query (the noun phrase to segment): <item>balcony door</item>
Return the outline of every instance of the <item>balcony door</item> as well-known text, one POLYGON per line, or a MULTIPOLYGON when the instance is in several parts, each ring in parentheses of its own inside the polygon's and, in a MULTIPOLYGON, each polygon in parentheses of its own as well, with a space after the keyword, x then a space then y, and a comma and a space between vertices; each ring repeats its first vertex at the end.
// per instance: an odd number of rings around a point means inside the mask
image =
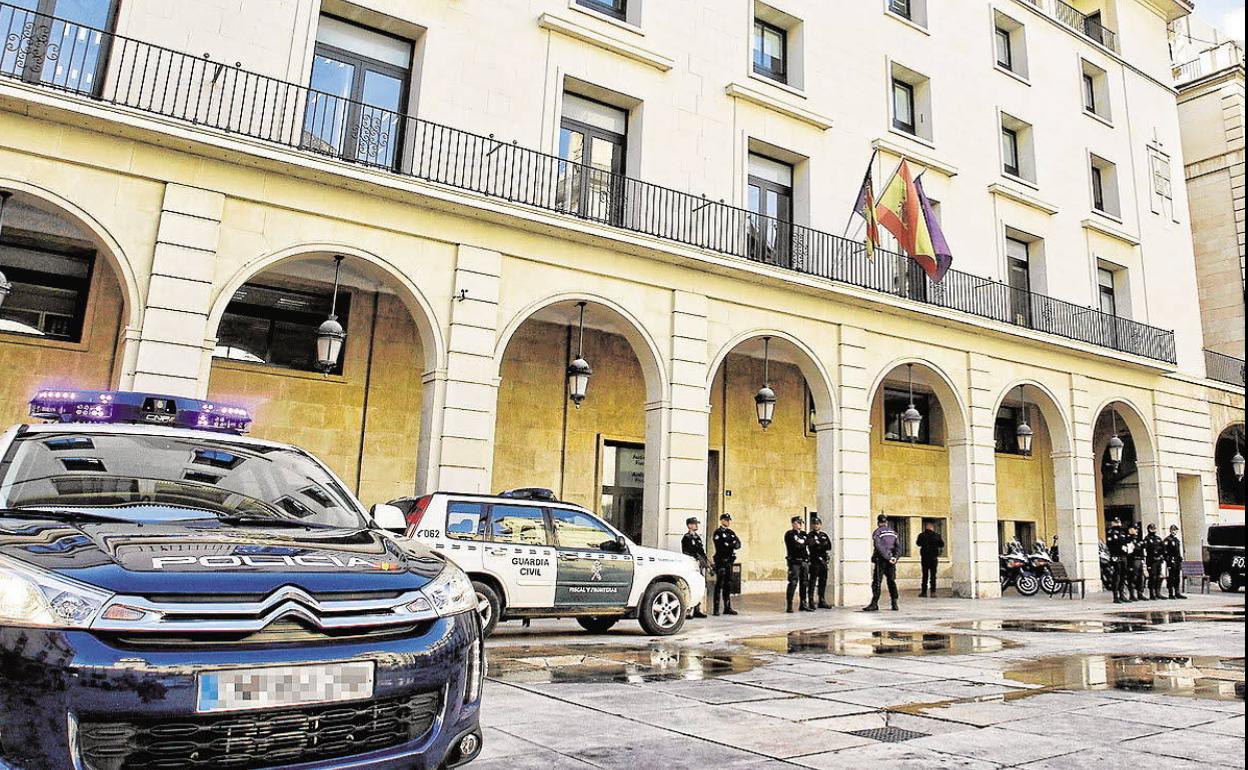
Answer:
POLYGON ((748 203, 749 212, 748 257, 753 261, 789 267, 792 262, 793 166, 756 154, 749 156, 748 203))
POLYGON ((623 217, 624 179, 627 136, 628 114, 625 110, 571 94, 565 94, 559 146, 559 181, 557 206, 562 211, 596 221, 619 225, 623 217))
POLYGON ((1030 263, 1030 246, 1027 242, 1007 237, 1006 242, 1010 307, 1010 322, 1016 325, 1030 328, 1032 324, 1032 306, 1030 263))
POLYGON ((98 96, 102 89, 103 74, 116 13, 116 0, 5 0, 0 7, 0 76, 18 78, 28 82, 51 86, 79 94, 98 96))
POLYGON ((410 42, 323 15, 319 23, 309 93, 305 110, 303 144, 305 148, 345 160, 391 169, 398 164, 402 142, 403 116, 411 74, 412 46, 410 42))

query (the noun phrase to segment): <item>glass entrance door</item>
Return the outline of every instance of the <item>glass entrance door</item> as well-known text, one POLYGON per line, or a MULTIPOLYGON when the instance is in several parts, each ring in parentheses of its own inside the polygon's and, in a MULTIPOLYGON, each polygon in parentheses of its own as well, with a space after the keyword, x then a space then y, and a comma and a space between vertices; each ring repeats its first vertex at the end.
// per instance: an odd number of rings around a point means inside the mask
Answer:
POLYGON ((606 442, 603 449, 603 466, 601 496, 601 513, 604 519, 623 533, 634 542, 641 543, 644 517, 645 463, 645 445, 614 442, 606 442))

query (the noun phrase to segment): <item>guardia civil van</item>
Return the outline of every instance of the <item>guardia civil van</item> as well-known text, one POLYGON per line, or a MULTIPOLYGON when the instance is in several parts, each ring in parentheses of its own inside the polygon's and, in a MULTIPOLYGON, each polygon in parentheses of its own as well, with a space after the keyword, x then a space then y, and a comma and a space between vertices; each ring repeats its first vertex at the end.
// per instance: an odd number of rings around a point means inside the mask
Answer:
POLYGON ((584 508, 557 500, 551 490, 521 489, 495 496, 441 493, 392 501, 389 505, 406 517, 408 538, 425 545, 459 565, 471 579, 479 601, 484 634, 489 635, 499 621, 573 617, 588 631, 607 632, 622 619, 636 619, 648 634, 662 637, 680 632, 689 608, 704 602, 706 582, 697 562, 682 554, 640 546, 584 508))
POLYGON ((0 436, 0 769, 142 770, 216 768, 442 768, 466 764, 482 750, 479 713, 484 661, 476 594, 466 575, 443 555, 386 531, 405 528, 404 518, 386 521, 387 510, 368 512, 322 462, 295 447, 244 437, 251 416, 243 409, 213 402, 136 393, 47 390, 31 401, 31 415, 48 424, 21 425, 0 436))

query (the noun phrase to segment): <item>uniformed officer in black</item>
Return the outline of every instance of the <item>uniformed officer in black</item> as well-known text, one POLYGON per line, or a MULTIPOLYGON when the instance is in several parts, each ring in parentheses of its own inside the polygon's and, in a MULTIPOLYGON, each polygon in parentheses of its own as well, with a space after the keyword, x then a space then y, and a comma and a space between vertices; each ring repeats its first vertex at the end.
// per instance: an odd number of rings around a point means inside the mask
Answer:
POLYGON ((940 552, 946 547, 943 539, 935 529, 935 525, 929 522, 915 540, 920 551, 921 571, 921 591, 919 595, 922 598, 936 598, 936 584, 940 552))
POLYGON ((811 611, 815 609, 808 605, 810 556, 808 546, 808 536, 804 529, 804 522, 802 516, 794 516, 791 520, 791 529, 784 534, 788 575, 786 613, 794 613, 793 602, 795 594, 797 594, 801 611, 811 611))
POLYGON ((823 531, 821 519, 815 518, 812 523, 813 531, 808 534, 808 547, 810 558, 809 596, 807 600, 808 606, 823 609, 832 609, 826 601, 826 591, 832 542, 828 534, 823 531))
POLYGON ((721 601, 725 615, 738 615, 731 605, 731 590, 732 568, 736 558, 736 551, 741 548, 741 541, 731 527, 732 516, 726 512, 720 516, 720 525, 713 534, 712 540, 715 547, 713 562, 715 581, 713 604, 713 615, 720 615, 721 601))
POLYGON ((1133 601, 1145 601, 1145 556, 1141 525, 1137 523, 1132 523, 1129 528, 1128 532, 1133 542, 1133 546, 1129 554, 1129 568, 1130 580, 1128 588, 1133 601))
POLYGON ((1148 595, 1150 600, 1155 601, 1161 599, 1162 574, 1164 561, 1164 541, 1157 533, 1157 528, 1155 524, 1149 524, 1147 528, 1147 535, 1144 539, 1143 546, 1148 574, 1148 595))
MULTIPOLYGON (((703 541, 699 531, 700 523, 698 517, 689 517, 686 522, 688 531, 682 538, 682 551, 685 555, 695 559, 698 563, 700 571, 705 575, 709 567, 709 562, 703 541)), ((691 617, 699 619, 707 617, 700 604, 693 608, 691 617)))
POLYGON ((1127 594, 1129 564, 1129 551, 1134 549, 1133 540, 1124 529, 1119 518, 1114 517, 1107 531, 1106 540, 1106 545, 1110 554, 1113 576, 1111 588, 1114 594, 1114 603, 1122 603, 1130 601, 1127 594))
POLYGON ((1168 574, 1167 581, 1169 599, 1185 600, 1187 598, 1181 591, 1182 580, 1183 546, 1178 534, 1180 528, 1176 525, 1171 525, 1168 537, 1163 541, 1164 557, 1168 574))

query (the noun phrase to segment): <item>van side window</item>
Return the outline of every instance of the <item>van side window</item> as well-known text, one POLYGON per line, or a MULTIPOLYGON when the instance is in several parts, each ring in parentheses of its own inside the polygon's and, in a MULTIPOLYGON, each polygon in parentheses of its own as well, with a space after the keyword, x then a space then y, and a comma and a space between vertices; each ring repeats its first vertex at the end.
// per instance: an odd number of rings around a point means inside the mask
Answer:
POLYGON ((548 540, 543 508, 527 506, 505 505, 493 505, 491 517, 491 541, 499 543, 534 546, 548 546, 548 540))
POLYGON ((615 535, 596 519, 588 514, 572 510, 555 508, 552 513, 558 547, 585 550, 607 550, 615 540, 615 535))
POLYGON ((454 539, 477 541, 484 541, 486 532, 485 527, 485 504, 468 502, 449 502, 448 506, 447 519, 447 536, 454 539))

